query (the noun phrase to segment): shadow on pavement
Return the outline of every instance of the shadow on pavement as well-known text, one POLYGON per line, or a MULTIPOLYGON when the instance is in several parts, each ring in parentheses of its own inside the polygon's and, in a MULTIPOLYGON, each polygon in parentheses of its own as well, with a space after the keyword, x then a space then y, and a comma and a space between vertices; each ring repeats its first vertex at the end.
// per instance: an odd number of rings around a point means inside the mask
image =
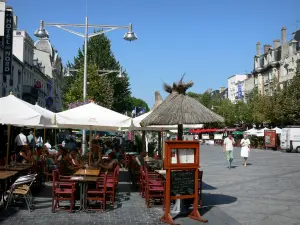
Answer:
POLYGON ((231 204, 237 201, 237 198, 235 197, 230 196, 221 194, 217 194, 203 193, 203 205, 206 206, 214 206, 227 204, 231 204))
POLYGON ((217 188, 208 184, 204 182, 202 182, 202 186, 203 190, 216 190, 217 188))
MULTIPOLYGON (((237 201, 237 198, 235 197, 230 196, 221 194, 215 194, 203 193, 203 202, 204 206, 203 207, 198 209, 200 213, 202 216, 209 212, 210 210, 216 206, 221 205, 229 204, 233 203, 237 201)), ((174 220, 179 218, 186 217, 190 214, 192 210, 190 209, 181 212, 174 217, 173 218, 174 220)))
POLYGON ((0 224, 10 217, 11 217, 18 213, 19 211, 19 209, 15 207, 9 207, 6 211, 5 208, 0 208, 0 224))

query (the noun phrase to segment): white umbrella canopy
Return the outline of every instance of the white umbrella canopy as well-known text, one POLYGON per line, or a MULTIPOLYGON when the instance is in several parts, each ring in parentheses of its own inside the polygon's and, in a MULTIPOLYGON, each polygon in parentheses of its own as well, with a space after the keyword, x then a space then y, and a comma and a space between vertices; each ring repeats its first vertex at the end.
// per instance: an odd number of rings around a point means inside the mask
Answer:
POLYGON ((52 125, 52 124, 51 120, 47 119, 43 114, 36 109, 34 105, 28 103, 18 98, 11 94, 8 96, 0 98, 0 123, 2 124, 22 126, 35 126, 52 125))
POLYGON ((276 132, 276 134, 281 134, 282 133, 282 129, 281 129, 277 127, 276 127, 271 130, 275 130, 276 132))
POLYGON ((114 131, 119 130, 119 128, 123 126, 130 127, 131 123, 130 117, 124 115, 98 105, 92 102, 88 104, 84 105, 68 110, 61 112, 56 114, 56 122, 57 126, 61 128, 84 129, 103 130, 110 131, 114 131))
POLYGON ((41 107, 37 104, 34 105, 34 106, 36 110, 37 111, 42 114, 45 118, 46 119, 49 121, 49 125, 51 122, 51 127, 56 127, 55 124, 55 113, 54 113, 51 111, 41 107))
POLYGON ((270 130, 268 128, 265 128, 258 130, 256 134, 256 136, 260 137, 264 136, 264 131, 266 130, 270 130))
POLYGON ((259 130, 257 130, 254 128, 251 129, 246 131, 243 133, 250 135, 256 135, 258 131, 259 130))

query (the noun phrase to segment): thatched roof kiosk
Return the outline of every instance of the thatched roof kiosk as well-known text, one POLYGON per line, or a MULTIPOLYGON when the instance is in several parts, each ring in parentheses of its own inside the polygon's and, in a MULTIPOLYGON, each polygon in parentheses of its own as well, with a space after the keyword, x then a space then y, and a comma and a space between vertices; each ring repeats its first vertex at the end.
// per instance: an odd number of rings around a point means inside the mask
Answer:
POLYGON ((151 114, 141 121, 140 126, 163 125, 178 125, 178 139, 181 140, 183 139, 183 124, 198 124, 218 122, 224 122, 224 118, 217 114, 213 112, 204 106, 198 101, 186 95, 186 91, 193 86, 194 83, 192 81, 184 83, 183 81, 184 76, 176 83, 171 86, 167 84, 164 84, 164 90, 169 93, 169 94, 165 100, 153 110, 151 114))

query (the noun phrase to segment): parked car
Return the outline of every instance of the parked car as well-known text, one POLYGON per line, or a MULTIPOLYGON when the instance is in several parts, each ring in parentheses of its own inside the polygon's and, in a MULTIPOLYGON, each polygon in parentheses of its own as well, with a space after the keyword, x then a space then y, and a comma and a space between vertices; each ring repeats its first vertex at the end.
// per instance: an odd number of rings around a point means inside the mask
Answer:
POLYGON ((284 128, 283 127, 280 139, 280 143, 281 149, 285 150, 286 152, 290 152, 294 151, 300 153, 300 126, 292 126, 284 128))

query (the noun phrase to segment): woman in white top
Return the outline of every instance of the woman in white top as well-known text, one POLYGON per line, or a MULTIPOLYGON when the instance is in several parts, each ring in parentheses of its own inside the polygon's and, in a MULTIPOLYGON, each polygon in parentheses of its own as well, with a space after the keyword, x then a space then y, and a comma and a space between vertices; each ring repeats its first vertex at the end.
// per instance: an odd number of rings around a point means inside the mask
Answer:
POLYGON ((244 135, 244 137, 241 141, 240 144, 242 148, 241 149, 241 157, 244 158, 244 165, 246 168, 247 162, 246 164, 249 155, 250 149, 250 141, 247 136, 248 135, 244 135))

